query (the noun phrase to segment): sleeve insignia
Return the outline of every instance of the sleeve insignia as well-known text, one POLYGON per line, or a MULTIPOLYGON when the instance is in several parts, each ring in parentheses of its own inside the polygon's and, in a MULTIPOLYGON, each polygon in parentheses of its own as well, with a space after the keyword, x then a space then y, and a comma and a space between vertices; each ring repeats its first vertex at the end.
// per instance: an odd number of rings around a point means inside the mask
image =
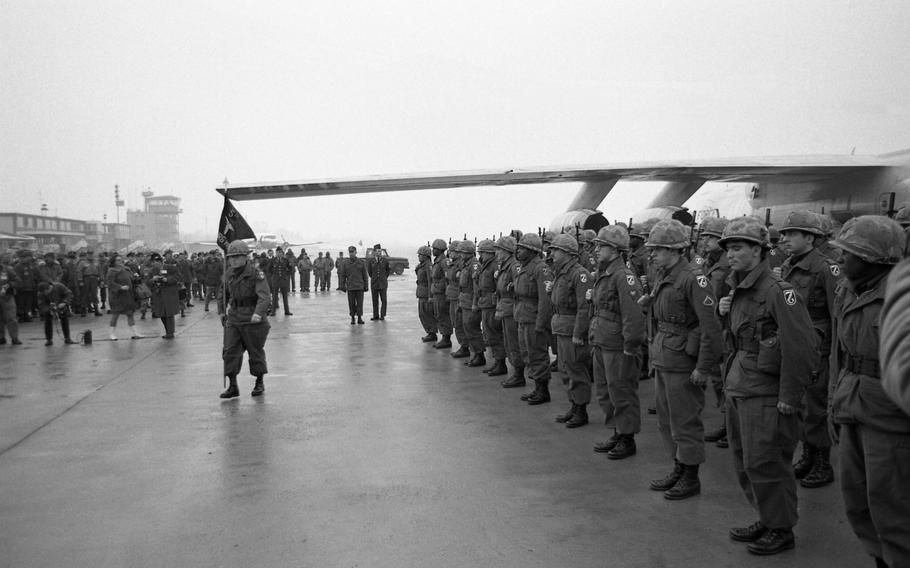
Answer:
POLYGON ((777 250, 772 248, 769 252, 770 255, 773 256, 777 256, 777 250))
POLYGON ((701 257, 697 257, 696 256, 695 261, 697 265, 701 265, 704 263, 704 259, 701 257))
POLYGON ((839 265, 835 264, 831 264, 829 268, 833 276, 838 277, 840 274, 840 269, 839 265))
POLYGON ((634 287, 636 282, 634 275, 630 274, 626 274, 626 280, 629 285, 630 286, 634 287))
POLYGON ((581 273, 580 276, 580 280, 582 283, 586 283, 587 281, 587 275, 583 273, 581 273))
POLYGON ((703 305, 708 306, 713 306, 715 303, 713 299, 709 296, 706 296, 703 302, 703 305))
POLYGON ((702 288, 706 288, 708 285, 708 281, 707 277, 703 275, 699 275, 698 277, 697 275, 697 284, 702 288))
POLYGON ((473 270, 475 271, 479 270, 479 263, 475 262, 473 265, 473 270))
POLYGON ((783 294, 785 301, 788 306, 792 306, 796 304, 797 300, 796 299, 796 294, 795 290, 791 289, 786 289, 788 290, 783 290, 783 294))
POLYGON ((499 270, 495 270, 493 274, 494 279, 495 278, 498 278, 499 274, 499 270))
POLYGON ((260 271, 257 272, 257 279, 260 280, 264 280, 265 278, 264 272, 260 270, 260 271))

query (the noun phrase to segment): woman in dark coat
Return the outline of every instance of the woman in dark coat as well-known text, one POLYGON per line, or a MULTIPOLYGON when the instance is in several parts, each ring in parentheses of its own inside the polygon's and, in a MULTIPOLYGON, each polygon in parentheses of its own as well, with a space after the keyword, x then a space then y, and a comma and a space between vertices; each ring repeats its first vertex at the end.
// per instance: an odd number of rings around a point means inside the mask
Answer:
POLYGON ((178 267, 172 257, 172 251, 166 250, 162 261, 160 255, 153 254, 150 266, 148 284, 152 292, 151 300, 152 310, 152 317, 161 319, 165 329, 164 339, 174 339, 175 316, 180 313, 179 291, 180 277, 178 267))
POLYGON ((110 322, 110 339, 114 341, 118 340, 115 331, 120 314, 126 315, 132 339, 142 338, 135 327, 134 312, 139 306, 134 294, 133 282, 134 276, 132 271, 124 265, 123 257, 115 254, 110 260, 110 267, 107 272, 105 280, 108 289, 109 301, 109 306, 112 316, 110 322))

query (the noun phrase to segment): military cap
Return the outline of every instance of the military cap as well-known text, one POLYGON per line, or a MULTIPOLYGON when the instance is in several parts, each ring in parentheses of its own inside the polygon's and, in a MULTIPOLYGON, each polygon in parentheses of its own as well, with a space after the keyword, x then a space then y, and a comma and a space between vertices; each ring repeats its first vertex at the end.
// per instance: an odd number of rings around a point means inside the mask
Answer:
POLYGON ((724 228, 727 226, 728 220, 724 218, 710 217, 703 220, 699 226, 699 234, 705 236, 713 236, 719 238, 722 236, 724 228))
POLYGON ((823 230, 821 218, 818 214, 807 210, 791 212, 788 216, 784 225, 779 231, 782 232, 797 230, 819 236, 825 236, 826 232, 823 230))
POLYGON ((374 244, 373 249, 376 250, 380 250, 382 248, 381 245, 382 244, 376 243, 378 244, 374 244))
POLYGON ((446 242, 442 239, 438 238, 434 240, 432 244, 432 248, 439 250, 444 251, 448 248, 446 242))
POLYGON ((495 253, 495 245, 493 241, 488 239, 482 239, 478 244, 477 248, 478 252, 485 253, 495 253))
POLYGON ((516 240, 514 237, 508 235, 500 238, 494 245, 496 248, 504 250, 510 253, 514 253, 517 245, 516 240))
POLYGON ((620 250, 628 250, 630 237, 627 231, 618 225, 609 225, 601 228, 593 240, 594 243, 612 246, 620 250))
POLYGON ((555 236, 553 240, 549 245, 550 248, 555 248, 571 254, 578 254, 579 246, 575 238, 568 234, 560 234, 555 236))
POLYGON ((837 239, 831 242, 832 245, 857 256, 868 263, 879 264, 895 264, 901 260, 905 238, 904 231, 896 221, 886 217, 874 215, 867 215, 856 218, 852 218, 845 223, 837 239))
POLYGON ((523 247, 538 253, 542 252, 542 247, 541 240, 538 236, 531 233, 527 233, 522 236, 517 245, 517 247, 523 247))
POLYGON ((356 252, 356 247, 352 245, 351 244, 348 248, 348 251, 351 252, 356 252))
POLYGON ((666 219, 658 222, 650 229, 647 242, 644 245, 649 248, 660 247, 675 249, 682 249, 686 248, 690 245, 689 236, 689 229, 679 221, 674 219, 666 219))
POLYGON ((722 247, 726 247, 729 242, 738 240, 747 242, 765 247, 769 247, 769 233, 768 229, 758 218, 751 216, 746 216, 731 220, 724 229, 723 235, 719 242, 722 247))
POLYGON ((426 245, 425 245, 418 247, 417 254, 420 255, 426 256, 428 257, 432 255, 432 252, 430 247, 426 245))
POLYGON ((152 252, 149 256, 149 260, 152 261, 158 261, 162 260, 162 255, 156 252, 152 252))

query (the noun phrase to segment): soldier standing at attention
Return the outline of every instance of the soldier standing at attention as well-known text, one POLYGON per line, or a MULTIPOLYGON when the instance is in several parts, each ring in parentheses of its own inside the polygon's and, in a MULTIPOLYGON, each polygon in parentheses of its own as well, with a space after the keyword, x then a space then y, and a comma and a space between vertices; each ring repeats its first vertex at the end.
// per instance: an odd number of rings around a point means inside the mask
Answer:
POLYGON ((435 342, 437 339, 437 326, 434 308, 430 290, 430 272, 431 264, 430 257, 432 253, 429 246, 424 245, 418 248, 417 252, 418 256, 418 264, 415 269, 416 279, 416 296, 418 300, 418 316, 422 326, 427 334, 421 338, 422 342, 435 342))
MULTIPOLYGON (((336 269, 336 274, 340 274, 341 267, 345 260, 343 251, 339 251, 336 259, 334 263, 335 271, 336 269)), ((339 287, 335 289, 341 291, 340 283, 339 287)))
POLYGON ((811 377, 806 393, 806 404, 799 438, 802 442, 802 456, 794 467, 795 476, 803 487, 812 488, 822 487, 834 481, 834 475, 830 460, 831 441, 828 430, 828 416, 829 360, 831 349, 835 289, 840 279, 840 267, 831 259, 822 255, 814 246, 815 240, 823 234, 819 215, 809 211, 796 211, 789 215, 781 231, 785 239, 784 246, 789 255, 781 266, 781 277, 793 286, 808 310, 814 329, 821 341, 816 371, 811 377))
POLYGON ((495 245, 498 268, 496 274, 496 307, 495 318, 502 321, 503 339, 506 354, 513 367, 513 374, 500 383, 503 388, 516 388, 526 385, 524 362, 519 344, 518 327, 514 317, 514 279, 517 273, 518 265, 514 255, 516 248, 516 239, 511 236, 504 236, 499 239, 495 245))
POLYGON ((591 397, 590 349, 587 342, 589 323, 589 309, 586 299, 587 292, 593 284, 593 279, 588 271, 578 262, 579 245, 575 238, 568 234, 555 235, 549 248, 553 257, 553 281, 547 286, 552 306, 551 329, 557 340, 558 360, 563 382, 571 406, 567 412, 556 416, 556 422, 565 424, 567 428, 576 428, 588 424, 587 406, 591 397))
POLYGON ((474 274, 479 271, 480 267, 479 263, 475 257, 475 245, 473 241, 463 240, 460 250, 462 257, 462 267, 458 274, 458 283, 459 293, 458 306, 469 352, 472 357, 464 364, 470 367, 485 367, 484 345, 481 327, 482 315, 479 308, 475 309, 474 298, 474 274))
MULTIPOLYGON (((314 282, 314 291, 325 290, 325 270, 323 257, 323 253, 319 251, 317 259, 313 260, 314 282)), ((339 288, 343 288, 339 281, 339 288)))
POLYGON ((327 291, 331 291, 331 280, 332 272, 335 267, 335 263, 330 256, 330 252, 326 251, 323 261, 324 265, 324 289, 327 291))
POLYGON ((895 221, 882 216, 863 216, 847 221, 832 245, 843 252, 843 272, 846 280, 837 290, 833 331, 835 339, 831 361, 834 381, 831 391, 831 416, 835 438, 839 443, 839 473, 846 514, 853 530, 868 553, 876 559, 876 566, 902 567, 910 565, 910 484, 907 479, 910 463, 910 418, 884 391, 882 385, 882 365, 879 357, 880 341, 906 340, 906 335, 879 336, 879 329, 886 291, 886 280, 902 256, 904 233, 895 221))
POLYGON ((250 373, 257 378, 251 395, 260 397, 264 392, 263 376, 267 373, 267 365, 264 347, 270 328, 266 315, 271 303, 271 295, 265 274, 248 262, 249 249, 246 243, 240 240, 235 240, 228 245, 227 253, 228 270, 226 276, 226 310, 223 346, 224 373, 229 381, 229 385, 219 398, 233 398, 239 396, 237 376, 242 366, 243 351, 247 350, 250 373))
POLYGON ((447 258, 445 254, 447 247, 445 240, 436 238, 432 245, 433 261, 430 271, 431 293, 437 325, 441 338, 432 346, 437 349, 451 348, 452 324, 448 307, 448 300, 446 296, 446 276, 447 258))
POLYGON ((269 284, 272 289, 272 299, 271 312, 276 315, 278 307, 278 297, 280 296, 283 303, 284 315, 289 316, 294 315, 289 311, 288 302, 288 294, 290 282, 290 274, 293 267, 290 261, 283 251, 281 247, 276 248, 276 256, 272 259, 271 264, 272 274, 269 284))
POLYGON ((340 289, 347 292, 351 325, 355 324, 355 316, 357 324, 364 324, 362 317, 364 292, 369 289, 369 278, 365 262, 356 256, 356 249, 353 245, 348 247, 349 257, 342 267, 342 272, 338 275, 340 289))
POLYGON ((368 263, 367 268, 370 279, 371 300, 373 313, 371 321, 384 320, 387 309, 387 300, 388 278, 390 271, 390 267, 387 258, 383 256, 380 244, 375 244, 373 248, 373 254, 368 263))
POLYGON ((470 355, 462 319, 462 312, 459 306, 459 276, 464 262, 461 253, 462 241, 454 241, 449 250, 450 256, 448 260, 445 273, 446 277, 446 287, 445 294, 448 301, 449 314, 459 347, 451 356, 455 358, 464 358, 470 355))
POLYGON ((650 482, 651 490, 664 491, 664 497, 673 501, 700 494, 699 465, 705 461, 704 430, 701 416, 705 400, 704 389, 722 356, 720 327, 714 312, 716 301, 705 276, 684 259, 683 253, 689 246, 689 228, 676 220, 663 220, 652 226, 646 246, 652 249, 657 281, 650 295, 650 324, 654 333, 650 347, 650 358, 656 380, 655 391, 660 431, 675 467, 666 477, 650 482))
POLYGON ((642 294, 641 285, 631 269, 624 265, 622 254, 629 246, 629 236, 626 230, 617 226, 602 227, 594 239, 598 268, 594 285, 590 293, 591 316, 589 328, 589 339, 593 347, 593 372, 598 401, 605 415, 605 424, 615 423, 614 434, 609 440, 594 444, 594 451, 607 453, 607 458, 617 460, 633 456, 637 451, 634 436, 641 431, 641 411, 638 393, 641 358, 641 348, 645 338, 644 324, 645 318, 638 301, 642 294))
POLYGON ((474 275, 474 308, 480 311, 482 322, 482 334, 483 344, 491 348, 492 364, 482 371, 490 376, 498 376, 507 374, 508 370, 505 361, 506 356, 503 333, 502 320, 496 317, 497 302, 496 297, 496 274, 497 266, 495 245, 492 240, 484 239, 477 245, 480 256, 479 268, 474 275))
POLYGON ((297 288, 296 283, 296 273, 297 259, 292 250, 290 248, 286 251, 285 256, 288 262, 290 283, 291 289, 290 288, 291 293, 296 293, 297 288))
POLYGON ((773 276, 768 260, 769 245, 767 228, 755 216, 733 219, 725 228, 720 244, 726 249, 732 272, 728 279, 732 292, 719 300, 718 312, 723 319, 728 345, 725 375, 728 433, 733 453, 735 470, 741 487, 750 504, 758 511, 759 520, 750 526, 730 529, 730 539, 748 543, 748 552, 759 555, 772 555, 794 547, 795 539, 792 529, 798 520, 797 494, 792 462, 799 430, 799 409, 807 386, 816 367, 819 339, 814 330, 803 300, 790 284, 773 276))
MULTIPOLYGON (((310 292, 310 279, 313 268, 313 264, 305 249, 302 250, 298 260, 297 267, 300 274, 300 288, 301 292, 310 292)), ((344 261, 340 254, 337 262, 339 267, 338 270, 340 274, 340 263, 344 261)))
POLYGON ((552 308, 547 291, 547 283, 553 280, 552 272, 541 258, 542 248, 541 239, 536 235, 529 233, 522 236, 516 248, 516 257, 519 264, 514 281, 515 305, 514 317, 518 326, 519 343, 525 365, 527 376, 535 382, 535 389, 525 394, 520 398, 532 406, 550 402, 548 384, 551 376, 549 356, 550 334, 550 324, 552 308))

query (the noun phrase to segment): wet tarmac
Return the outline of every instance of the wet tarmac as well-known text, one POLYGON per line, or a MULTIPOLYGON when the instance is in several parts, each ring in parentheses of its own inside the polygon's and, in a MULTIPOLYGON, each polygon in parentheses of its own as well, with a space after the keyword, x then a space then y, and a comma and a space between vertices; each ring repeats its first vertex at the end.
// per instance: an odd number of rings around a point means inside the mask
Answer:
MULTIPOLYGON (((251 398, 252 377, 241 375, 241 398, 221 401, 221 327, 217 316, 197 303, 178 323, 176 341, 162 341, 160 321, 138 321, 146 339, 130 340, 122 322, 119 342, 106 341, 108 318, 75 318, 73 333, 92 328, 94 344, 44 347, 42 325, 24 324, 21 347, 0 346, 0 566, 58 566, 549 567, 775 566, 799 568, 872 565, 848 527, 837 485, 801 491, 797 549, 769 558, 753 557, 726 536, 729 528, 757 520, 734 480, 730 451, 709 444, 700 497, 672 503, 647 487, 649 479, 662 477, 671 466, 658 438, 656 417, 645 415, 636 457, 613 463, 590 448, 608 435, 595 404, 589 407, 593 423, 571 431, 552 419, 568 405, 555 375, 552 403, 531 407, 517 400, 522 389, 500 389, 499 382, 421 342, 412 272, 391 280, 387 321, 369 322, 370 296, 366 294, 367 324, 350 326, 345 295, 336 291, 291 296, 292 317, 275 317, 266 348, 270 366, 265 397, 251 398)), ((643 402, 652 399, 652 381, 641 382, 643 402)), ((709 426, 720 421, 714 408, 706 413, 709 426)))

